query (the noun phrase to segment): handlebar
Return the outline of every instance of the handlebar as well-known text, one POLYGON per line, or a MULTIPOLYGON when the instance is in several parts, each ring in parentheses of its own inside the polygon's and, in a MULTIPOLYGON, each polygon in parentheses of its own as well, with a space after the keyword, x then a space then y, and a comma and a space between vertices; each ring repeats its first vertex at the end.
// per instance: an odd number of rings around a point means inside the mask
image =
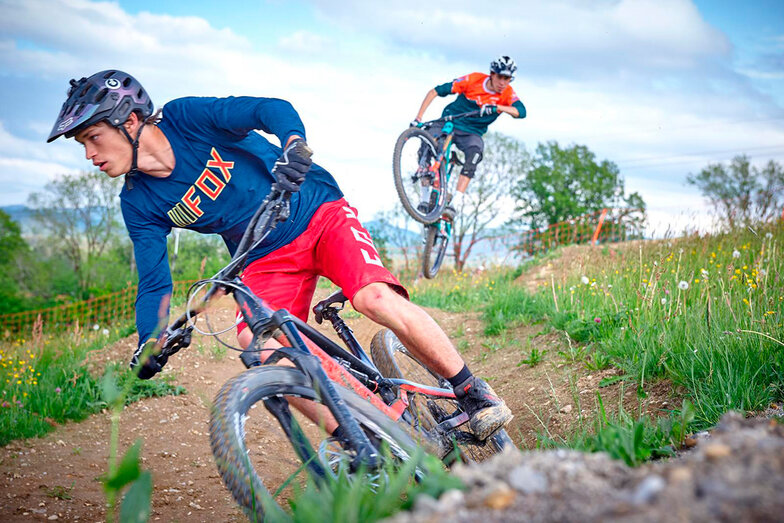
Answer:
POLYGON ((432 126, 439 123, 443 123, 453 121, 459 119, 472 117, 476 117, 480 115, 480 111, 477 110, 445 116, 437 119, 425 122, 422 122, 421 127, 427 127, 432 126))
POLYGON ((279 188, 277 183, 273 183, 270 192, 251 218, 235 253, 230 262, 211 278, 196 283, 212 282, 213 286, 204 295, 195 306, 189 308, 164 329, 159 338, 158 348, 161 354, 169 357, 190 344, 193 327, 188 324, 190 319, 204 311, 211 300, 219 295, 224 295, 226 285, 239 276, 244 267, 249 253, 261 243, 279 223, 286 221, 290 215, 290 193, 279 188))

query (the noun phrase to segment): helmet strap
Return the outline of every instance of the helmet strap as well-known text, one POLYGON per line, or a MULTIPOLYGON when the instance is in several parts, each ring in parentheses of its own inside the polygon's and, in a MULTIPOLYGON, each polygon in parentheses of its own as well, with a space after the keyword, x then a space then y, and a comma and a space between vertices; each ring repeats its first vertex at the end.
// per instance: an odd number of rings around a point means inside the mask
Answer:
POLYGON ((137 132, 135 140, 133 139, 123 125, 120 126, 121 131, 123 132, 132 147, 132 161, 130 169, 125 175, 125 180, 128 190, 133 189, 133 184, 131 178, 133 176, 138 172, 138 168, 137 164, 138 156, 139 140, 143 129, 146 124, 146 120, 141 120, 141 124, 137 132))

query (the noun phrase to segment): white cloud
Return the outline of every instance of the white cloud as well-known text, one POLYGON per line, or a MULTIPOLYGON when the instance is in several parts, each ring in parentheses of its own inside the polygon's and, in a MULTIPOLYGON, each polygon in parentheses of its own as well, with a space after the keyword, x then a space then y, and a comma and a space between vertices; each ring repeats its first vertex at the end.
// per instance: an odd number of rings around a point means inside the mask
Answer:
POLYGON ((338 20, 347 27, 361 27, 369 33, 381 35, 400 44, 415 48, 426 48, 450 57, 468 57, 484 62, 501 53, 513 55, 521 66, 521 76, 531 72, 566 77, 600 77, 626 70, 651 74, 653 69, 672 68, 682 69, 699 66, 701 60, 730 54, 730 45, 726 37, 702 20, 695 6, 689 0, 625 0, 610 2, 535 1, 501 0, 494 2, 491 10, 470 0, 423 6, 420 1, 411 0, 383 3, 355 0, 339 2, 317 1, 325 18, 338 20))
MULTIPOLYGON (((640 170, 639 157, 663 158, 712 150, 735 150, 784 142, 782 122, 741 122, 784 115, 784 111, 730 67, 732 49, 727 37, 706 23, 692 3, 685 0, 650 0, 525 2, 500 0, 491 9, 470 0, 458 0, 442 7, 406 0, 390 3, 316 0, 320 27, 295 27, 274 46, 256 47, 252 37, 213 27, 207 19, 146 13, 128 14, 116 3, 79 0, 0 0, 0 69, 4 83, 26 76, 62 83, 62 87, 40 103, 42 113, 31 115, 37 134, 47 133, 50 124, 41 124, 59 110, 68 79, 115 67, 127 70, 143 82, 157 104, 184 95, 237 95, 274 96, 291 100, 304 120, 316 160, 334 173, 344 191, 365 219, 396 202, 391 173, 391 149, 430 88, 461 74, 486 67, 489 60, 502 52, 512 54, 520 66, 514 86, 528 108, 528 117, 521 121, 502 116, 492 129, 524 140, 529 150, 547 140, 586 145, 600 157, 618 162, 627 178, 627 189, 640 191, 650 206, 666 211, 674 200, 687 206, 700 197, 682 184, 686 174, 701 165, 661 165, 659 169, 640 170), (683 192, 684 199, 673 200, 671 192, 683 192), (668 191, 651 190, 657 183, 667 187, 668 191)), ((0 124, 0 157, 5 163, 0 175, 6 183, 17 180, 15 169, 27 169, 26 181, 42 183, 59 170, 89 168, 76 144, 61 139, 51 145, 21 140, 0 124)), ((448 100, 438 98, 426 115, 435 118, 448 100)), ((702 154, 706 162, 716 157, 702 154)))
POLYGON ((75 172, 76 170, 66 165, 50 162, 17 158, 0 157, 0 182, 5 188, 0 194, 0 205, 10 205, 24 203, 30 193, 42 190, 43 186, 57 176, 64 173, 75 172))

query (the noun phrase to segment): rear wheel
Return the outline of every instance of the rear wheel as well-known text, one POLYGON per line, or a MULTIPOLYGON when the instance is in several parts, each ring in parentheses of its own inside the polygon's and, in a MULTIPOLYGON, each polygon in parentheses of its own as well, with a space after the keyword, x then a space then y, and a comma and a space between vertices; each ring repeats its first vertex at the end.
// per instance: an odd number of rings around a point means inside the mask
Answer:
POLYGON ((438 148, 432 136, 424 130, 416 127, 411 127, 403 132, 399 137, 395 145, 393 157, 393 169, 395 186, 404 209, 417 221, 426 224, 433 223, 439 219, 446 204, 446 180, 443 164, 437 168, 434 165, 438 156, 438 148), (423 186, 432 188, 430 200, 423 201, 423 186))
MULTIPOLYGON (((449 388, 449 384, 446 380, 424 367, 403 345, 390 329, 383 329, 376 334, 371 342, 371 357, 384 377, 404 379, 427 386, 449 388)), ((452 415, 461 408, 456 400, 431 398, 420 394, 412 394, 408 409, 416 429, 431 431, 444 418, 452 415)), ((514 448, 514 444, 505 430, 501 429, 484 442, 468 437, 454 438, 453 443, 457 451, 457 458, 464 461, 482 461, 508 447, 514 448)), ((461 436, 468 436, 464 432, 461 436)))
POLYGON ((425 277, 431 279, 435 277, 440 269, 445 257, 449 239, 447 234, 438 225, 426 226, 425 244, 423 252, 422 270, 425 277))
MULTIPOLYGON (((279 511, 279 506, 292 493, 288 483, 295 481, 301 485, 304 481, 303 469, 318 482, 337 477, 340 471, 346 471, 354 452, 345 448, 343 443, 329 436, 323 429, 289 406, 289 401, 309 400, 319 402, 319 396, 306 376, 296 368, 270 366, 251 369, 229 380, 216 395, 210 422, 210 441, 215 460, 225 485, 251 520, 263 520, 266 513, 279 511)), ((390 453, 396 460, 410 460, 417 444, 407 432, 367 401, 351 391, 336 385, 350 412, 377 448, 388 447, 390 453)), ((372 483, 379 478, 371 474, 361 479, 372 483)))

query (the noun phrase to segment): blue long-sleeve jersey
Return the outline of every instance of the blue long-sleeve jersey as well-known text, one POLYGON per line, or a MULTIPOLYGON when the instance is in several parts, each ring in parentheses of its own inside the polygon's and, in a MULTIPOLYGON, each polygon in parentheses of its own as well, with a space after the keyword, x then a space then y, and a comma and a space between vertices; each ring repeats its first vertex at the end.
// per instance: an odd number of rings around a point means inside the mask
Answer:
MULTIPOLYGON (((283 145, 293 135, 305 136, 304 126, 290 103, 279 99, 247 97, 207 98, 191 98, 175 99, 164 106, 163 119, 157 124, 171 145, 175 159, 174 169, 168 177, 158 179, 139 171, 120 193, 123 217, 133 245, 139 278, 136 306, 136 321, 140 342, 147 340, 161 321, 168 319, 168 301, 164 299, 171 293, 172 285, 166 238, 172 227, 188 228, 203 233, 219 233, 233 255, 251 217, 268 193, 275 179, 271 171, 282 150, 257 133, 257 129, 277 136, 283 145)), ((304 231, 317 208, 323 203, 341 198, 342 193, 333 177, 323 168, 314 163, 299 191, 291 196, 291 217, 276 227, 262 245, 250 253, 249 262, 257 259, 291 242, 304 231)))

